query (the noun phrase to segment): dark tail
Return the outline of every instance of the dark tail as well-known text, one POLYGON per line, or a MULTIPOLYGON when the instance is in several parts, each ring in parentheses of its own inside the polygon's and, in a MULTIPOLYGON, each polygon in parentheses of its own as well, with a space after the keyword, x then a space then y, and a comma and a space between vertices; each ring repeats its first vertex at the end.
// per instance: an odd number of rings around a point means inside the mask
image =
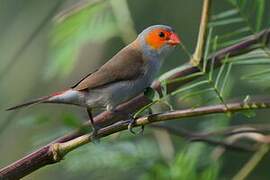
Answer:
POLYGON ((5 110, 8 111, 18 109, 20 108, 29 106, 29 105, 42 103, 49 99, 49 98, 53 96, 44 96, 46 97, 42 97, 28 102, 14 106, 7 109, 5 110))

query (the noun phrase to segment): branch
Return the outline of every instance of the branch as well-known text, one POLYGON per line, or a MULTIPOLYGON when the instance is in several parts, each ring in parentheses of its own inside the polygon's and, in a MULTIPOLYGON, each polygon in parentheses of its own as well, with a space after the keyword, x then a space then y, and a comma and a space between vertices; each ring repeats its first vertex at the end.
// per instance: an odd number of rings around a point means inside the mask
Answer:
POLYGON ((198 38, 197 43, 197 45, 194 53, 192 58, 191 58, 190 62, 193 66, 197 66, 200 65, 200 62, 202 58, 204 49, 205 49, 204 47, 207 34, 207 28, 210 11, 211 4, 211 0, 204 0, 202 13, 201 17, 201 21, 198 38))
MULTIPOLYGON (((163 129, 174 135, 178 136, 192 142, 202 142, 206 143, 210 145, 217 146, 228 149, 229 150, 236 150, 250 152, 257 150, 257 148, 242 145, 229 142, 222 140, 218 140, 214 139, 220 136, 229 136, 245 134, 249 133, 253 133, 262 134, 270 131, 270 126, 268 125, 260 125, 262 126, 254 125, 249 125, 231 126, 231 127, 216 131, 212 132, 195 133, 187 130, 180 127, 175 128, 171 127, 161 124, 154 124, 150 127, 163 129)), ((265 142, 263 143, 269 143, 267 142, 263 141, 265 142)))
MULTIPOLYGON (((228 135, 229 133, 229 137, 225 139, 224 143, 225 142, 228 144, 234 144, 238 141, 245 139, 251 140, 255 142, 256 142, 257 146, 259 144, 269 144, 270 142, 270 137, 269 135, 265 135, 261 132, 269 130, 267 126, 268 125, 263 125, 267 127, 260 127, 256 128, 252 127, 242 127, 235 131, 230 132, 232 133, 227 132, 228 135), (238 133, 239 132, 241 133, 238 133)), ((217 160, 225 151, 224 147, 220 146, 214 150, 212 154, 214 159, 217 160)))
MULTIPOLYGON (((23 158, 4 168, 0 170, 0 178, 6 178, 15 179, 23 177, 28 174, 46 165, 56 163, 63 159, 64 156, 71 151, 87 143, 91 142, 92 133, 88 134, 82 135, 81 136, 64 141, 59 140, 44 147, 23 158)), ((151 124, 155 122, 172 120, 175 119, 181 119, 185 118, 212 114, 221 113, 232 112, 236 112, 248 109, 253 109, 270 108, 270 97, 264 99, 259 101, 255 99, 248 102, 241 101, 225 104, 227 105, 221 104, 208 106, 204 106, 197 108, 186 109, 152 115, 139 118, 136 121, 135 126, 139 126, 144 125, 151 124)), ((127 129, 130 120, 123 120, 109 126, 103 128, 98 131, 97 137, 101 138, 127 129)))
POLYGON ((255 168, 263 158, 269 151, 269 146, 267 145, 262 145, 261 147, 251 158, 240 170, 232 179, 233 180, 243 180, 247 178, 248 176, 255 168))

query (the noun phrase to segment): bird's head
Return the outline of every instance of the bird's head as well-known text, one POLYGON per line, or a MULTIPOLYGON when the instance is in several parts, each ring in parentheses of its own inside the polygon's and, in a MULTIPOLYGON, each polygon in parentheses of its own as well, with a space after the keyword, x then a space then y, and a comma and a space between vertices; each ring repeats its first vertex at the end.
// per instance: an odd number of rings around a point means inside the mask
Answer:
POLYGON ((137 39, 139 42, 142 49, 144 55, 150 58, 153 58, 164 59, 175 47, 177 45, 180 43, 180 39, 178 36, 171 27, 164 25, 155 25, 147 28, 139 34, 138 38, 137 39))

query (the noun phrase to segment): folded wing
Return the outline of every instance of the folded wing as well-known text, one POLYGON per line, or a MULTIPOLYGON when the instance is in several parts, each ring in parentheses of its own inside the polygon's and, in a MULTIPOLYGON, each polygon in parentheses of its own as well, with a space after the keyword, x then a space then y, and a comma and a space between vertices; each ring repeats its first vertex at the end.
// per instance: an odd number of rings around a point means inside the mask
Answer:
POLYGON ((143 63, 144 63, 143 59, 142 54, 131 46, 127 46, 118 53, 111 59, 106 63, 99 69, 93 73, 88 75, 72 87, 75 90, 81 91, 89 89, 97 88, 103 86, 113 83, 117 81, 126 81, 134 79, 143 74, 143 63))

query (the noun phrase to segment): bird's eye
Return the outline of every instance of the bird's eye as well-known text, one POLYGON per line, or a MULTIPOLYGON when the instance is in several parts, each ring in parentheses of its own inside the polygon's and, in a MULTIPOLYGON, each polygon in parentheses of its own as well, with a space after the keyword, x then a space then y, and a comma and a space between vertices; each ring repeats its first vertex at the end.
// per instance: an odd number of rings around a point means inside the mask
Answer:
POLYGON ((164 32, 160 32, 159 35, 159 37, 164 38, 165 36, 164 32))

